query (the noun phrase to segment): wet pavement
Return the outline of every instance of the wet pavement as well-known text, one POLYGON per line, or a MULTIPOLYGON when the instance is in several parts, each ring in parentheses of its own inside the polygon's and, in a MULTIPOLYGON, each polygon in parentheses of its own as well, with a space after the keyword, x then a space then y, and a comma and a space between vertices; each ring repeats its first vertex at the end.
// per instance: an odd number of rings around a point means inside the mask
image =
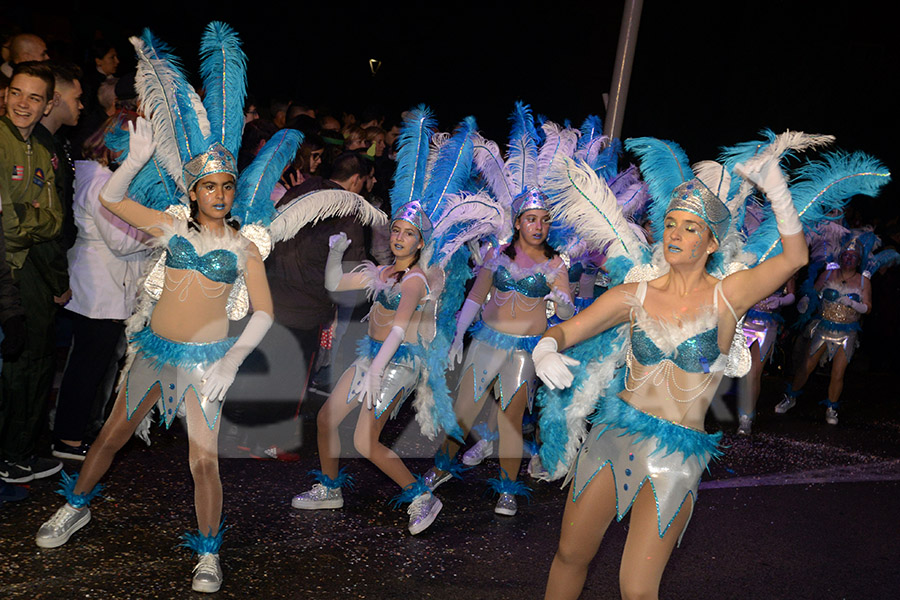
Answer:
MULTIPOLYGON (((494 458, 438 490, 445 508, 430 529, 415 537, 408 534, 406 511, 388 505, 397 488, 367 461, 352 457, 352 418, 343 428, 348 469, 356 480, 356 491, 346 493, 344 509, 333 511, 291 510, 290 497, 310 487, 309 470, 315 468, 315 412, 322 399, 312 396, 294 421, 295 404, 269 405, 237 402, 226 409, 220 443, 228 530, 221 555, 226 580, 218 598, 378 599, 415 598, 490 600, 540 598, 557 541, 565 494, 555 484, 530 481, 535 493, 514 518, 496 516, 484 480, 497 474, 494 458), (297 460, 291 462, 250 458, 272 443, 294 448, 297 460)), ((661 598, 874 599, 900 597, 900 500, 900 404, 890 374, 859 372, 848 375, 840 426, 825 425, 823 408, 811 400, 824 389, 825 378, 815 377, 799 405, 784 416, 772 413, 780 383, 766 377, 758 420, 749 438, 734 436, 734 424, 709 422, 708 430, 724 429, 726 453, 704 479, 692 521, 663 578, 661 598)), ((185 434, 177 424, 169 431, 153 429, 151 449, 133 439, 119 455, 106 479, 105 500, 94 502, 92 522, 61 548, 43 551, 34 545, 33 534, 61 503, 55 478, 33 482, 28 499, 0 507, 0 598, 203 598, 189 590, 193 559, 178 544, 178 536, 194 523, 185 434)), ((618 598, 617 573, 628 519, 611 526, 590 571, 583 598, 618 598)), ((417 435, 409 406, 385 433, 414 472, 424 473, 436 445, 417 435)))

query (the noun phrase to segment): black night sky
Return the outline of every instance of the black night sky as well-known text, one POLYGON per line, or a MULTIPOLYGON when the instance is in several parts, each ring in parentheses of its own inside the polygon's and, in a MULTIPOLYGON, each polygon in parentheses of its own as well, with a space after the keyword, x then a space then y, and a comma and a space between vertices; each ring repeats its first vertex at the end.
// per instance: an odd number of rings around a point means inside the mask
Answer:
MULTIPOLYGON (((73 52, 98 33, 118 44, 125 68, 131 53, 126 38, 146 26, 177 49, 193 74, 200 35, 208 20, 226 20, 241 33, 250 62, 250 92, 264 104, 271 95, 287 95, 304 103, 356 110, 375 103, 391 116, 422 101, 432 106, 446 130, 467 114, 474 114, 485 134, 501 142, 507 135, 506 118, 518 98, 531 104, 534 112, 559 122, 569 119, 576 127, 588 113, 605 116, 602 94, 609 89, 624 1, 540 3, 539 10, 525 10, 525 3, 473 2, 440 3, 380 2, 241 2, 234 8, 198 9, 196 3, 166 1, 131 4, 73 2, 55 5, 55 15, 39 19, 32 8, 7 7, 0 14, 2 24, 13 22, 40 33, 62 52, 73 52), (383 61, 376 77, 369 72, 369 58, 383 61)), ((762 127, 836 134, 838 148, 869 151, 893 169, 898 163, 896 106, 898 35, 887 2, 671 2, 649 0, 644 4, 622 136, 650 135, 679 142, 694 161, 716 157, 718 147, 754 138, 762 127)), ((880 200, 864 204, 885 214, 895 214, 896 183, 884 188, 880 200)))

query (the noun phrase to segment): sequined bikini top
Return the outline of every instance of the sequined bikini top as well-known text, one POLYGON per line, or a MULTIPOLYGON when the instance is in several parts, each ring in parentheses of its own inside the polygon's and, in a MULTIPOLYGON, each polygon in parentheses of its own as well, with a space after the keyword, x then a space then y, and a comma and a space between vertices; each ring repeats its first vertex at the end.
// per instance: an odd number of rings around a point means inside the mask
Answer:
POLYGON ((190 240, 180 235, 176 234, 169 239, 165 265, 171 268, 197 271, 212 281, 229 284, 234 284, 239 275, 238 262, 238 257, 233 251, 222 249, 215 249, 200 255, 190 240))
POLYGON ((839 290, 830 287, 823 290, 823 300, 830 302, 835 302, 843 295, 845 295, 856 302, 860 302, 861 295, 855 292, 843 293, 839 290))
MULTIPOLYGON (((371 285, 374 296, 374 301, 378 303, 387 310, 396 311, 399 307, 402 294, 400 288, 400 284, 394 281, 392 276, 391 281, 385 281, 381 279, 381 274, 385 267, 380 267, 376 272, 371 285)), ((423 297, 415 309, 418 311, 423 310, 430 290, 427 280, 420 272, 414 272, 403 276, 405 277, 421 277, 425 283, 426 289, 426 296, 423 297)))
POLYGON ((493 275, 493 286, 500 291, 505 292, 514 291, 527 297, 536 298, 542 298, 550 293, 551 289, 544 275, 538 272, 520 279, 515 279, 509 271, 504 266, 499 266, 493 275))
MULTIPOLYGON (((647 314, 643 307, 643 303, 646 292, 646 282, 641 282, 635 295, 636 304, 632 309, 633 322, 631 344, 631 351, 634 357, 643 366, 653 366, 667 359, 683 371, 695 373, 707 373, 723 370, 728 356, 720 351, 718 341, 718 296, 722 294, 721 282, 715 287, 712 305, 707 307, 693 320, 679 326, 654 318, 647 314)), ((732 307, 722 295, 723 299, 734 315, 732 307)))

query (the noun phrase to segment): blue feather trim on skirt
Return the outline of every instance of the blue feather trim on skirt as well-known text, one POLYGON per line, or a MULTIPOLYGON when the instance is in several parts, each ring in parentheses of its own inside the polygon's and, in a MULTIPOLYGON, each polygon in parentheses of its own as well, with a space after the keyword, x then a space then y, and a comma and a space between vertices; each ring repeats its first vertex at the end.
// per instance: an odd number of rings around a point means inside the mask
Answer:
POLYGON ((523 350, 531 353, 542 336, 540 335, 532 335, 532 336, 508 334, 495 330, 481 320, 473 325, 469 330, 473 339, 478 340, 495 348, 508 351, 523 350))

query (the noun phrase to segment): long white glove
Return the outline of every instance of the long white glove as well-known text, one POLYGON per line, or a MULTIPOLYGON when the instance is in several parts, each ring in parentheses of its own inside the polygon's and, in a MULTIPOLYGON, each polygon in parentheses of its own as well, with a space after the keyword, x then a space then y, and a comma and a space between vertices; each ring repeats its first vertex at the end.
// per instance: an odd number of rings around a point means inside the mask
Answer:
POLYGON ((326 259, 324 286, 328 291, 336 291, 343 275, 342 266, 342 261, 344 253, 352 241, 344 232, 329 237, 329 252, 326 259))
POLYGON ((579 365, 580 361, 557 352, 558 346, 556 339, 549 337, 543 337, 537 344, 532 352, 532 356, 536 373, 545 384, 551 389, 560 389, 569 387, 574 380, 574 376, 568 367, 579 365))
POLYGON ((838 299, 838 303, 848 306, 852 308, 857 312, 863 314, 868 312, 868 305, 862 302, 859 302, 854 300, 848 296, 843 295, 838 299))
POLYGON ((774 158, 759 165, 752 165, 749 169, 742 165, 738 165, 734 168, 737 173, 751 182, 766 195, 770 202, 775 215, 778 231, 783 235, 791 235, 803 232, 802 225, 790 194, 785 177, 776 159, 774 158))
POLYGON ((557 316, 562 320, 567 320, 574 316, 575 312, 575 308, 570 297, 562 291, 555 288, 553 288, 551 292, 543 298, 546 300, 555 303, 555 311, 557 316))
POLYGON ((129 137, 129 151, 126 158, 102 187, 99 196, 108 203, 117 203, 124 199, 129 185, 140 170, 153 155, 156 145, 152 136, 152 127, 150 122, 139 116, 135 123, 128 121, 129 137))
POLYGON ((362 383, 363 388, 359 399, 360 403, 365 400, 367 409, 371 410, 377 402, 377 398, 380 391, 384 369, 399 348, 405 336, 405 330, 399 326, 393 326, 376 355, 372 360, 362 383))
POLYGON ((463 355, 463 345, 465 333, 471 325, 481 308, 481 304, 467 298, 458 314, 456 332, 450 350, 450 366, 461 363, 463 355))
POLYGON ((797 309, 799 313, 805 314, 808 309, 810 300, 808 296, 804 296, 797 302, 797 309))
POLYGON ((201 395, 207 398, 223 401, 226 393, 232 384, 240 366, 253 349, 257 347, 264 337, 273 323, 273 319, 268 313, 261 311, 255 311, 250 318, 241 335, 223 357, 215 362, 206 370, 202 379, 201 395))

